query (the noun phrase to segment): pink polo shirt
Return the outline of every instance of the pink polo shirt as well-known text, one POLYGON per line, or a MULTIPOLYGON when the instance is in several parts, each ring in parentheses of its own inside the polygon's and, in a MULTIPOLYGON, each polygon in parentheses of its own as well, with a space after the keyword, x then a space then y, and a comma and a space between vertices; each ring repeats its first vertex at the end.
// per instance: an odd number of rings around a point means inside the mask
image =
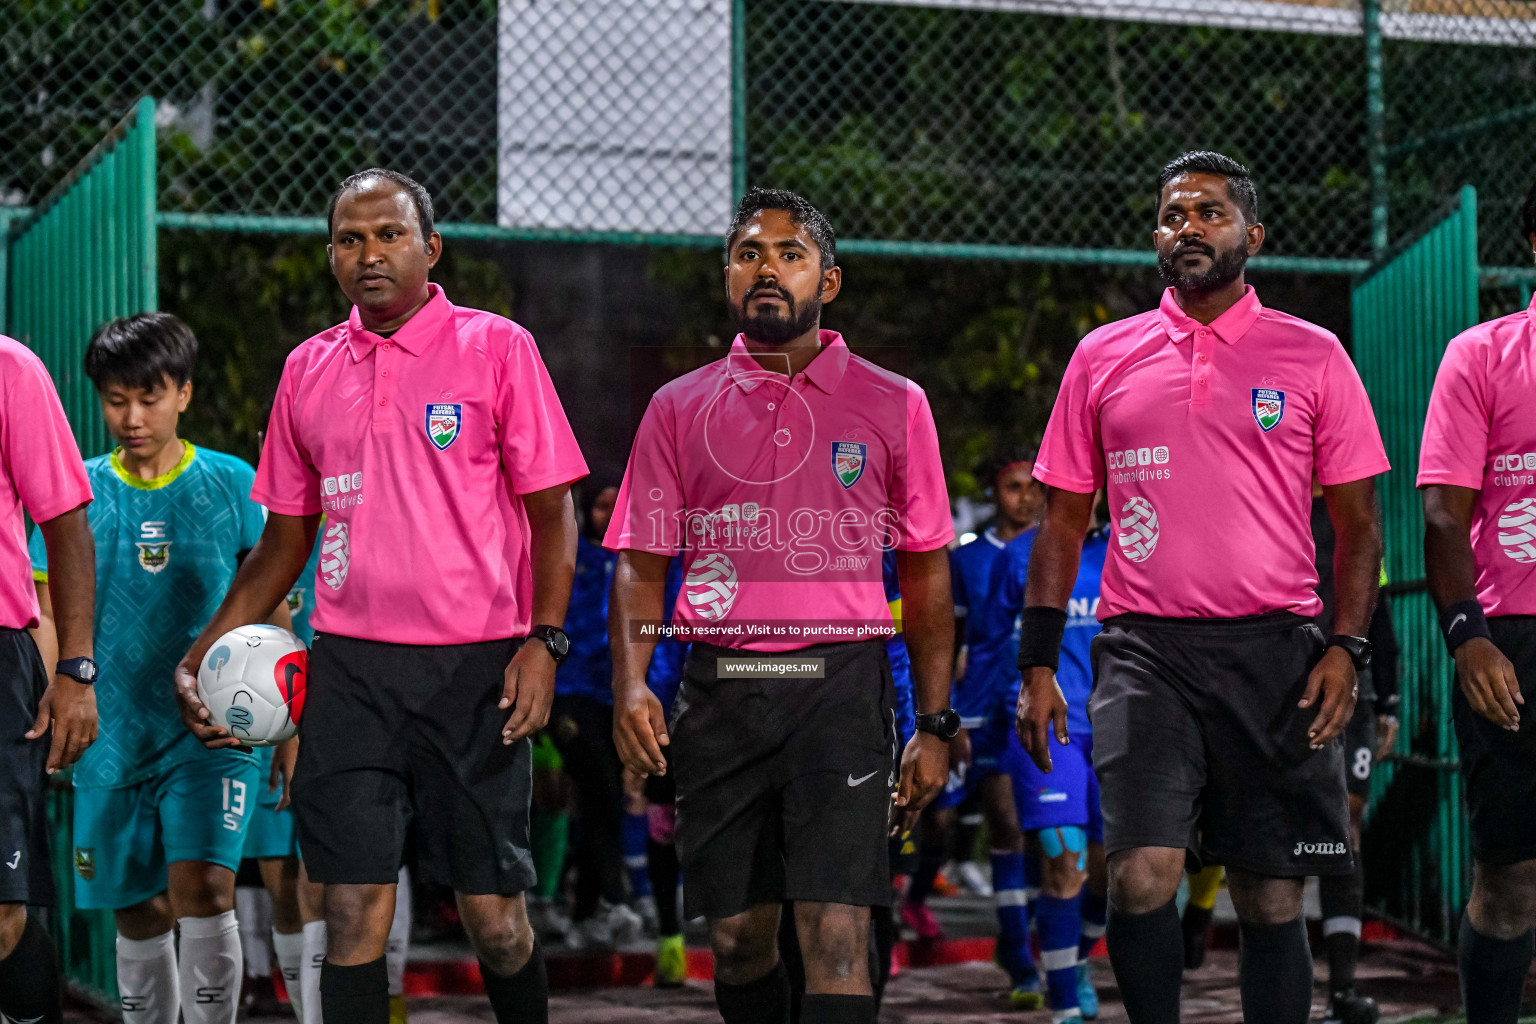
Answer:
POLYGON ((93 498, 82 458, 47 370, 36 354, 18 342, 0 335, 0 386, 3 390, 3 403, 0 407, 0 524, 0 618, 0 627, 19 629, 38 625, 39 610, 28 553, 23 510, 36 522, 46 522, 90 502, 93 498))
POLYGON ((1250 286, 1241 300, 1206 328, 1183 313, 1168 289, 1158 309, 1102 327, 1083 338, 1068 365, 1033 474, 1049 486, 1086 494, 1106 484, 1115 541, 1103 577, 1099 619, 1129 612, 1179 618, 1236 617, 1285 610, 1312 617, 1320 610, 1310 520, 1312 475, 1331 486, 1384 473, 1389 467, 1366 392, 1338 338, 1313 324, 1262 306, 1250 286))
POLYGON ((926 551, 944 547, 954 535, 935 427, 925 393, 909 380, 852 354, 836 332, 821 331, 822 350, 795 379, 762 368, 737 337, 727 357, 677 378, 655 392, 639 428, 604 545, 613 550, 634 549, 667 555, 685 554, 685 577, 673 615, 697 639, 723 646, 768 652, 888 635, 891 619, 883 585, 882 558, 889 548, 926 551))
POLYGON ((275 513, 298 516, 324 513, 312 625, 318 631, 368 640, 417 645, 459 644, 523 635, 531 626, 532 579, 527 521, 519 496, 576 480, 588 472, 532 336, 518 325, 491 313, 453 306, 435 284, 428 304, 387 340, 363 329, 355 307, 348 321, 305 341, 290 354, 279 385, 252 496, 275 513))
POLYGON ((1530 309, 1470 328, 1450 342, 1439 368, 1429 402, 1419 462, 1418 486, 1452 485, 1479 490, 1471 525, 1471 540, 1477 571, 1477 597, 1486 615, 1536 615, 1536 324, 1536 305, 1530 309))

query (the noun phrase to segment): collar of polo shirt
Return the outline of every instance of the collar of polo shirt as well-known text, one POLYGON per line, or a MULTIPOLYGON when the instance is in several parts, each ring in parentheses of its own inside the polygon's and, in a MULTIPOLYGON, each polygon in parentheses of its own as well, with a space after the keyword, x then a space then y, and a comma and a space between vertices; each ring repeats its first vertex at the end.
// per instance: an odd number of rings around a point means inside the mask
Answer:
POLYGON ((358 308, 354 306, 349 314, 347 340, 355 361, 363 359, 377 346, 386 342, 397 345, 412 355, 420 355, 438 335, 443 326, 451 320, 454 309, 442 289, 437 284, 429 284, 429 300, 420 310, 386 339, 368 330, 362 325, 358 308))
MULTIPOLYGON (((1225 342, 1233 345, 1243 337, 1256 321, 1263 308, 1252 285, 1247 285, 1242 297, 1207 327, 1225 342)), ((1205 326, 1187 315, 1177 303, 1174 288, 1166 288, 1159 307, 1160 320, 1167 335, 1176 344, 1181 343, 1194 335, 1196 331, 1205 326)))
MULTIPOLYGON (((802 375, 826 394, 834 393, 846 370, 850 354, 849 350, 838 332, 822 329, 819 333, 820 351, 802 371, 802 375)), ((727 373, 735 384, 747 393, 751 393, 763 382, 778 377, 782 382, 784 374, 764 368, 745 347, 744 337, 738 333, 725 360, 727 373)))

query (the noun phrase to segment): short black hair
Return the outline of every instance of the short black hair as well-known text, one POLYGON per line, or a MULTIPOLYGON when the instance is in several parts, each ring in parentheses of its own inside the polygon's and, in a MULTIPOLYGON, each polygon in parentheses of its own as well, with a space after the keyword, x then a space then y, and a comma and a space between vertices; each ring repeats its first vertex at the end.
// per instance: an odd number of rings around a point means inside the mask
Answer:
POLYGON ((1529 241, 1532 235, 1536 235, 1536 183, 1535 182, 1525 196, 1520 212, 1522 241, 1529 241))
POLYGON ((821 270, 825 271, 835 265, 835 234, 827 218, 802 196, 789 190, 769 189, 754 186, 742 197, 725 237, 724 260, 729 264, 734 241, 747 220, 765 210, 781 210, 790 214, 794 223, 805 229, 819 249, 821 270))
POLYGON ((1211 174, 1225 178, 1229 197, 1242 212, 1247 223, 1258 223, 1258 201, 1256 188, 1249 171, 1245 166, 1219 152, 1199 150, 1185 153, 1167 164, 1158 175, 1158 208, 1161 208, 1162 192, 1170 181, 1183 174, 1211 174))
POLYGON ((328 236, 334 230, 334 212, 341 197, 347 192, 358 187, 369 178, 382 178, 395 184, 408 194, 416 208, 423 241, 433 234, 435 221, 431 195, 423 185, 403 173, 386 168, 374 167, 350 175, 342 180, 330 197, 327 212, 328 236))
POLYGON ((172 314, 161 312, 147 312, 109 320, 98 329, 88 345, 83 359, 85 372, 98 390, 110 384, 153 391, 163 386, 165 377, 169 376, 178 388, 191 380, 198 347, 195 335, 187 324, 172 314))
POLYGON ((1008 467, 1021 463, 1034 463, 1037 459, 1037 449, 1030 447, 1015 447, 1004 451, 990 460, 985 467, 984 487, 989 494, 995 489, 998 478, 1008 467))

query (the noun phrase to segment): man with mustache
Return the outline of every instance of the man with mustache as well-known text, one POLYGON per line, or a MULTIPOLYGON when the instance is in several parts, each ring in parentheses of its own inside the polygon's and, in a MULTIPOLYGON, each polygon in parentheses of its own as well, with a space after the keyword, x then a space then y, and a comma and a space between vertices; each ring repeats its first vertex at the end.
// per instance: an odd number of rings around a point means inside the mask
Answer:
POLYGON ((306 563, 324 520, 312 623, 315 631, 293 788, 301 852, 310 879, 323 885, 327 949, 319 997, 326 1024, 387 1024, 390 1015, 386 954, 407 830, 415 825, 416 867, 425 881, 451 886, 498 1022, 547 1021, 547 976, 522 895, 535 881, 529 836, 531 734, 548 722, 556 667, 571 647, 562 629, 574 571, 576 526, 569 485, 587 470, 532 336, 518 325, 488 312, 455 306, 428 276, 443 251, 428 190, 401 172, 373 167, 342 180, 331 200, 327 253, 336 281, 353 306, 348 320, 300 344, 289 356, 277 392, 252 497, 270 510, 265 526, 218 611, 176 669, 175 684, 184 724, 208 747, 236 743, 197 698, 195 673, 215 638, 260 616, 285 596, 306 563))
POLYGON ((1188 857, 1225 865, 1241 931, 1241 996, 1247 1024, 1304 1024, 1310 1013, 1313 971, 1300 903, 1305 876, 1348 873, 1352 868, 1341 734, 1353 712, 1382 551, 1372 478, 1389 468, 1366 393, 1338 338, 1313 324, 1262 306, 1243 272, 1265 239, 1248 170, 1221 154, 1193 151, 1171 162, 1160 175, 1155 248, 1167 289, 1158 309, 1100 328, 1083 339, 1068 365, 1033 474, 1048 487, 1046 513, 1029 561, 1018 663, 1022 676, 1017 717, 1020 740, 1042 770, 1051 769, 1049 734, 1067 743, 1066 705, 1054 675, 1094 490, 1107 486, 1114 536, 1104 570, 1090 707, 1109 870, 1108 947, 1129 1019, 1136 1024, 1177 1024, 1184 948, 1174 897, 1188 857), (1336 530, 1334 635, 1326 639, 1312 621, 1319 609, 1310 512, 1314 469, 1336 530))
POLYGON ((799 1018, 805 1024, 874 1024, 875 1008, 868 963, 869 910, 892 899, 886 840, 892 788, 908 824, 945 783, 959 719, 948 706, 953 617, 946 545, 954 535, 933 419, 925 394, 913 383, 851 353, 838 333, 820 329, 821 311, 842 286, 832 229, 822 214, 794 193, 752 188, 742 200, 726 237, 724 279, 728 302, 741 331, 726 357, 669 382, 650 398, 604 544, 620 552, 611 603, 615 740, 626 765, 641 773, 676 776, 676 838, 688 915, 709 919, 718 1008, 727 1024, 782 1024, 790 1018, 790 981, 776 946, 782 902, 792 901, 807 983, 799 1018), (668 561, 682 552, 686 569, 674 619, 693 643, 669 724, 645 680, 660 620, 668 561), (896 549, 904 634, 914 667, 917 733, 896 762, 894 684, 884 641, 893 627, 882 575, 883 555, 896 549))

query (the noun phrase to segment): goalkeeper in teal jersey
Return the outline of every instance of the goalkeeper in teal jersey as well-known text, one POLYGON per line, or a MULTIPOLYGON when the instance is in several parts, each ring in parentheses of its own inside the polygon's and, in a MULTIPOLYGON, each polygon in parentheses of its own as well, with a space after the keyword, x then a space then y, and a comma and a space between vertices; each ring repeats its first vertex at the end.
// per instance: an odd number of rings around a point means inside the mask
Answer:
MULTIPOLYGON (((254 546, 263 528, 264 511, 248 498, 255 474, 244 461, 181 441, 175 428, 190 399, 197 341, 185 324, 170 314, 148 313, 110 321, 99 330, 85 352, 85 371, 97 388, 106 425, 120 447, 85 464, 97 499, 88 509, 97 562, 96 616, 100 736, 75 768, 74 865, 76 906, 113 910, 117 927, 117 974, 124 1018, 132 1024, 176 1024, 179 1011, 187 1024, 232 1024, 238 1004, 242 954, 233 910, 235 878, 249 817, 266 784, 250 749, 207 749, 184 727, 168 680, 186 647, 217 609, 245 553, 254 546), (180 925, 180 962, 174 938, 180 925)), ((42 608, 40 635, 52 636, 45 549, 34 533, 31 552, 42 608)), ((278 608, 271 622, 288 626, 287 608, 278 608)))

